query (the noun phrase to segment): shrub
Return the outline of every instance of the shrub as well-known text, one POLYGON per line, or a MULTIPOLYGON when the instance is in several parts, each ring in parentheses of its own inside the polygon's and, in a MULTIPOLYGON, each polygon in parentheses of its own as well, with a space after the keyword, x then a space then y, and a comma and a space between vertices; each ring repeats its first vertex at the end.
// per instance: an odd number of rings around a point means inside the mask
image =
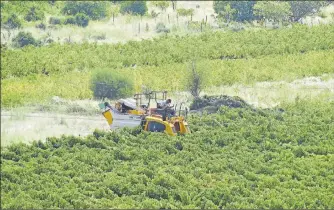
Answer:
POLYGON ((89 17, 86 15, 82 13, 78 13, 75 17, 75 21, 78 26, 84 27, 88 26, 89 21, 89 17))
POLYGON ((38 41, 36 40, 35 39, 30 32, 19 32, 17 36, 12 39, 12 40, 14 47, 18 47, 20 48, 28 45, 32 45, 36 46, 38 45, 38 41))
POLYGON ((40 29, 45 30, 46 28, 46 24, 42 23, 39 23, 38 25, 37 23, 35 27, 40 29))
POLYGON ((4 24, 5 28, 13 29, 17 28, 21 28, 22 24, 20 20, 18 18, 16 14, 12 14, 7 18, 8 19, 4 21, 4 24))
POLYGON ((192 96, 195 98, 199 97, 199 95, 201 91, 203 84, 203 78, 202 80, 201 76, 196 69, 194 60, 192 63, 192 69, 190 75, 188 79, 188 89, 192 96))
POLYGON ((120 12, 123 14, 127 13, 143 15, 146 13, 148 9, 145 1, 135 1, 133 2, 129 1, 125 1, 121 3, 120 12))
POLYGON ((99 34, 92 36, 93 39, 98 40, 105 40, 106 38, 106 34, 104 33, 100 34, 99 34))
POLYGON ((166 28, 165 24, 161 22, 159 22, 156 26, 156 32, 159 33, 163 32, 168 33, 170 32, 170 29, 166 28))
POLYGON ((50 17, 49 22, 49 24, 56 25, 60 25, 61 23, 61 19, 56 17, 50 17))
POLYGON ((198 21, 189 21, 188 28, 188 29, 196 31, 200 31, 201 29, 201 23, 198 21))
POLYGON ((25 20, 30 22, 31 21, 43 20, 44 18, 44 13, 42 11, 35 7, 31 7, 29 12, 26 14, 24 18, 25 20))
POLYGON ((93 92, 94 97, 99 98, 104 98, 115 99, 117 98, 130 96, 133 92, 134 88, 134 84, 133 80, 128 77, 128 75, 125 75, 113 70, 107 69, 100 69, 98 70, 93 72, 91 83, 91 89, 93 92))
POLYGON ((194 10, 193 9, 189 9, 179 8, 181 9, 177 9, 177 14, 180 16, 185 16, 183 17, 194 15, 194 10))
POLYGON ((65 26, 66 25, 71 24, 75 25, 76 24, 76 20, 75 17, 71 16, 68 17, 67 16, 65 20, 64 21, 65 26))

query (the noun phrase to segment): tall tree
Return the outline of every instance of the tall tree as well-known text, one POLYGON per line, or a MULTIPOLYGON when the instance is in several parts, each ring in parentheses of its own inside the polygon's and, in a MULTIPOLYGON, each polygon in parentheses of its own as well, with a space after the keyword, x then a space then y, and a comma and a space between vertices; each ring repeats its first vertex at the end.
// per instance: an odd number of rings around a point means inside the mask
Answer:
POLYGON ((223 12, 227 12, 225 10, 227 5, 230 5, 230 8, 235 10, 236 11, 231 18, 232 20, 240 22, 245 21, 250 21, 254 19, 253 12, 253 7, 255 3, 255 1, 214 1, 214 5, 213 6, 216 13, 219 14, 223 12))
POLYGON ((297 21, 306 16, 307 15, 312 14, 319 11, 320 8, 329 4, 329 2, 321 1, 290 1, 289 4, 290 4, 293 16, 293 21, 297 21))
POLYGON ((155 1, 151 3, 153 4, 161 9, 162 11, 166 11, 166 9, 170 6, 170 2, 165 0, 161 1, 155 1))
POLYGON ((120 9, 121 14, 128 13, 143 15, 147 12, 148 8, 147 9, 146 1, 122 1, 120 9))
POLYGON ((255 15, 262 19, 270 20, 276 22, 285 21, 289 19, 289 18, 292 14, 290 5, 288 2, 270 1, 258 1, 254 6, 254 15, 255 15))
POLYGON ((227 4, 224 8, 224 10, 220 12, 219 16, 220 14, 220 18, 221 16, 227 23, 228 25, 233 18, 233 15, 237 13, 236 9, 231 8, 230 4, 227 4))
POLYGON ((106 7, 107 9, 107 3, 102 1, 100 2, 95 2, 83 1, 85 2, 77 1, 67 1, 64 6, 62 10, 63 14, 70 15, 75 15, 81 13, 87 15, 90 19, 95 20, 103 19, 107 16, 107 12, 106 7))

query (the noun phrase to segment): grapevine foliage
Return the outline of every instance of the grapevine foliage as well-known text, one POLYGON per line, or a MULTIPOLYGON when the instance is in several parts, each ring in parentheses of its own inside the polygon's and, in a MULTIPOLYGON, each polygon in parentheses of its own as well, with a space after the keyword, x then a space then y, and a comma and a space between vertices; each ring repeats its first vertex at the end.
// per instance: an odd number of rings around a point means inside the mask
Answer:
POLYGON ((50 138, 45 142, 38 141, 31 145, 15 144, 2 149, 1 160, 2 169, 1 174, 1 208, 166 208, 255 208, 282 208, 286 209, 315 208, 330 208, 334 207, 333 193, 334 173, 333 169, 334 155, 333 138, 334 140, 334 104, 319 103, 314 101, 282 106, 283 110, 261 110, 245 108, 235 108, 221 107, 217 114, 205 115, 194 115, 188 119, 193 133, 185 136, 172 137, 159 133, 138 132, 138 129, 123 129, 117 132, 96 131, 91 135, 85 138, 70 136, 64 136, 60 138, 50 138))
POLYGON ((282 54, 303 53, 310 51, 328 50, 334 48, 331 36, 334 32, 334 25, 323 25, 310 28, 306 26, 293 25, 295 26, 291 29, 269 30, 233 32, 209 32, 196 36, 154 38, 154 40, 144 40, 139 42, 131 41, 125 44, 114 44, 116 45, 105 44, 99 45, 86 43, 82 44, 67 44, 63 45, 55 43, 40 48, 28 47, 22 50, 7 50, 1 53, 1 79, 8 78, 12 76, 21 77, 33 74, 41 74, 44 69, 51 74, 59 73, 63 73, 75 70, 91 70, 95 68, 107 68, 112 69, 137 66, 161 66, 167 64, 183 63, 195 59, 218 59, 225 60, 243 58, 254 58, 266 55, 282 54))

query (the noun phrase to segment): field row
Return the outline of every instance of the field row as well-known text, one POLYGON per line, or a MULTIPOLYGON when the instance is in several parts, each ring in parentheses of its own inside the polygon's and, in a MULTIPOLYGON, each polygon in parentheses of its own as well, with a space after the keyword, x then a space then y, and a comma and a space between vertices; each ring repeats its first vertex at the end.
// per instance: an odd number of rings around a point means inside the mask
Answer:
POLYGON ((35 142, 31 145, 14 144, 2 150, 1 155, 2 172, 1 177, 1 208, 76 208, 148 208, 195 209, 228 208, 313 209, 317 208, 324 209, 333 207, 334 172, 331 167, 334 160, 334 148, 332 142, 334 135, 334 115, 333 104, 320 103, 315 101, 303 101, 293 105, 286 105, 282 107, 284 111, 272 110, 254 110, 243 108, 231 109, 223 106, 218 114, 189 117, 189 123, 193 133, 185 136, 170 137, 164 134, 141 132, 137 129, 124 129, 119 132, 106 132, 96 131, 86 138, 74 137, 50 138, 45 142, 35 142))
MULTIPOLYGON (((273 55, 260 58, 229 60, 198 60, 195 65, 202 78, 203 88, 207 88, 215 86, 238 84, 251 84, 255 82, 268 81, 276 81, 281 80, 290 81, 308 76, 319 76, 323 74, 334 74, 334 50, 328 50, 326 51, 314 51, 301 54, 273 55)), ((49 76, 43 75, 32 75, 22 78, 14 78, 2 80, 1 91, 1 105, 5 107, 19 106, 28 103, 42 103, 50 100, 51 96, 57 96, 68 99, 86 99, 94 97, 90 88, 90 84, 91 72, 69 72, 67 73, 49 76)), ((114 70, 127 75, 134 80, 136 92, 142 91, 142 85, 152 89, 165 89, 169 91, 181 91, 186 90, 187 84, 187 79, 191 69, 191 62, 183 64, 168 64, 156 67, 152 66, 146 66, 134 68, 126 68, 114 70)))
POLYGON ((162 66, 167 64, 182 63, 195 59, 222 59, 220 60, 243 58, 254 58, 269 55, 284 54, 303 53, 311 51, 334 49, 334 44, 331 36, 334 32, 334 26, 330 25, 322 25, 309 28, 308 26, 295 25, 290 29, 268 30, 253 30, 237 32, 210 32, 195 36, 174 37, 170 36, 149 40, 144 40, 139 42, 131 41, 125 44, 116 44, 112 45, 106 44, 101 45, 84 43, 85 44, 64 44, 66 45, 54 44, 38 48, 34 47, 28 47, 18 50, 4 50, 1 54, 1 78, 18 77, 23 77, 32 74, 40 74, 47 71, 51 75, 68 72, 75 70, 79 71, 90 70, 97 68, 104 68, 117 69, 134 66, 162 66))

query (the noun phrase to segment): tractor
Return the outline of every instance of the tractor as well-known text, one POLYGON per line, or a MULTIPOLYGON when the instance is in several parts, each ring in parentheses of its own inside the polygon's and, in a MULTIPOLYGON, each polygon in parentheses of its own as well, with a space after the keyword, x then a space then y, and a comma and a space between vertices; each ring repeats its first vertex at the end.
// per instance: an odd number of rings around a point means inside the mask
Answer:
POLYGON ((159 102, 157 95, 162 93, 162 100, 167 100, 167 91, 153 91, 145 94, 143 93, 135 94, 134 97, 135 100, 123 99, 118 100, 115 105, 115 108, 111 107, 108 103, 104 103, 104 110, 102 113, 107 121, 109 126, 111 127, 113 123, 114 119, 114 115, 125 115, 130 117, 126 119, 125 124, 127 122, 133 124, 135 116, 140 118, 140 123, 138 123, 143 130, 151 132, 163 132, 169 134, 167 135, 175 136, 179 134, 185 134, 190 133, 190 129, 186 120, 188 109, 182 109, 183 103, 180 104, 179 109, 177 109, 177 105, 174 106, 174 108, 169 107, 167 108, 163 108, 160 106, 161 100, 159 102), (150 103, 151 99, 155 99, 156 104, 156 108, 150 108, 150 103), (144 105, 142 103, 142 96, 148 96, 148 103, 144 105), (185 113, 185 117, 181 115, 181 112, 185 113), (130 100, 133 103, 129 103, 130 100))

